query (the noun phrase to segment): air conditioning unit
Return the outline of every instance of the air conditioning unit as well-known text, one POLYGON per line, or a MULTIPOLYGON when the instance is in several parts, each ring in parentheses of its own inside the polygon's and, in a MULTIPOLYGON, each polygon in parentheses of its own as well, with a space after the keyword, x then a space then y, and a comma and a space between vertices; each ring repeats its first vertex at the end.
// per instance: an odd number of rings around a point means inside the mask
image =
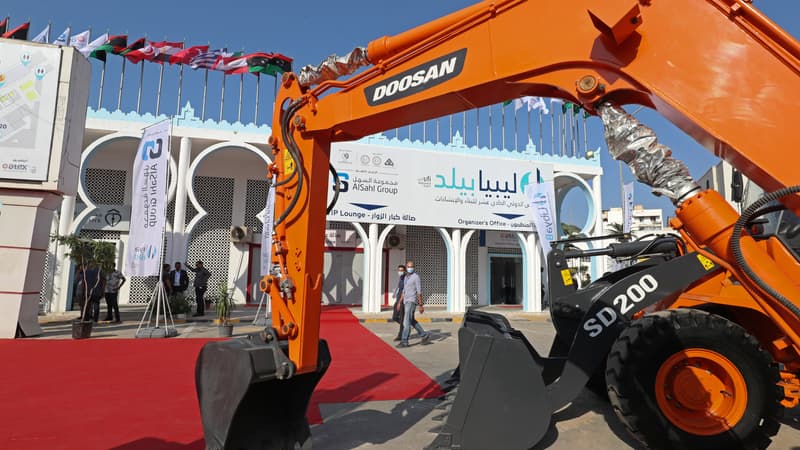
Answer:
POLYGON ((252 237, 250 231, 248 227, 240 226, 230 226, 230 236, 231 242, 236 243, 247 243, 251 242, 252 237))
POLYGON ((404 234, 396 233, 391 233, 386 239, 386 245, 388 248, 405 249, 406 245, 406 237, 404 234))

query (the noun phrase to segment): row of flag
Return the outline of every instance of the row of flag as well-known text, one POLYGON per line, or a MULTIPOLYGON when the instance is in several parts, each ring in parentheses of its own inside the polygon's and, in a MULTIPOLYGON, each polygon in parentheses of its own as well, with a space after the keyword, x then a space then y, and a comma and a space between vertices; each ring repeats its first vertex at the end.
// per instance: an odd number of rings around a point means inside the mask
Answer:
MULTIPOLYGON (((544 98, 541 97, 525 96, 523 97, 503 102, 504 107, 513 103, 515 111, 517 111, 525 106, 528 112, 535 110, 539 110, 544 114, 550 114, 550 110, 547 105, 544 98)), ((560 104, 562 113, 572 112, 574 116, 582 110, 581 105, 570 102, 564 102, 559 99, 550 99, 552 109, 554 103, 560 104)), ((584 110, 584 117, 588 117, 588 113, 584 110)))
MULTIPOLYGON (((106 33, 92 40, 90 29, 73 35, 68 26, 51 44, 74 47, 85 56, 94 58, 104 62, 109 53, 121 56, 135 64, 145 61, 159 63, 180 64, 187 65, 194 69, 204 69, 221 71, 228 75, 248 73, 277 76, 277 74, 292 71, 292 59, 281 54, 260 52, 248 54, 241 52, 228 52, 226 48, 212 49, 207 45, 185 47, 183 42, 149 42, 145 38, 141 38, 128 45, 128 35, 110 35, 106 33)), ((11 30, 7 30, 9 18, 7 17, 0 22, 0 37, 13 39, 28 40, 30 21, 11 30)), ((31 42, 46 43, 50 41, 50 24, 32 39, 31 42)))

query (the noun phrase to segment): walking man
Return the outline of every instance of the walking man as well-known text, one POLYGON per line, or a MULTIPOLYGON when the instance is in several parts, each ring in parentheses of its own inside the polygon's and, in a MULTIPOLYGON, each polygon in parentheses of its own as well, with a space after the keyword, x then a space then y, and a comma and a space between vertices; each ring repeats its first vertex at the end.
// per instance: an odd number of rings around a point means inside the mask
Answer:
POLYGON ((194 283, 195 295, 195 299, 197 303, 196 312, 193 316, 204 316, 204 296, 207 290, 207 284, 211 274, 204 266, 203 261, 197 261, 194 268, 188 265, 186 267, 195 274, 194 283))
POLYGON ((106 278, 105 297, 107 305, 107 314, 105 318, 106 321, 111 321, 113 317, 113 323, 121 323, 121 320, 118 303, 118 294, 121 287, 126 281, 124 275, 113 266, 111 271, 107 274, 106 278))
POLYGON ((410 328, 413 326, 421 338, 421 343, 425 344, 429 341, 430 336, 414 318, 415 311, 418 305, 422 314, 424 309, 421 291, 421 281, 418 274, 416 274, 413 261, 408 260, 406 264, 406 272, 403 282, 402 300, 404 309, 404 315, 401 342, 396 346, 399 348, 409 347, 408 341, 410 333, 410 328))

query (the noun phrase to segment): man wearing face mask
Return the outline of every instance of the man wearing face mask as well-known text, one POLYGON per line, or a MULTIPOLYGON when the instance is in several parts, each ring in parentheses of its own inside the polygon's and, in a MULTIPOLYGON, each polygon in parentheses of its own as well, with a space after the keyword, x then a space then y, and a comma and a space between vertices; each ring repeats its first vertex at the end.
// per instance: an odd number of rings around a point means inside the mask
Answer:
POLYGON ((415 311, 418 305, 422 314, 424 311, 421 292, 421 281, 419 275, 415 273, 413 260, 406 263, 406 273, 403 279, 403 287, 401 299, 403 303, 404 310, 401 338, 401 342, 396 346, 399 348, 409 347, 408 340, 412 326, 416 329, 421 339, 421 343, 425 344, 429 342, 430 336, 414 318, 415 311))
MULTIPOLYGON (((398 323, 400 327, 397 335, 393 341, 401 341, 402 337, 404 316, 405 309, 403 305, 402 296, 404 289, 404 281, 406 273, 406 266, 401 264, 397 267, 398 281, 397 287, 394 293, 395 301, 393 315, 393 320, 398 323)), ((416 324, 416 320, 412 317, 412 327, 416 324)))

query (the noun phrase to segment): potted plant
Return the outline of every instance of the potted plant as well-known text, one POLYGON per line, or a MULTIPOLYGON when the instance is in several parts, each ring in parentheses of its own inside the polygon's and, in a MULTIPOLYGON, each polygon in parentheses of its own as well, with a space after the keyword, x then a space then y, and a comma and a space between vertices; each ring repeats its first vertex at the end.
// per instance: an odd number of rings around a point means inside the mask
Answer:
POLYGON ((52 239, 61 245, 65 245, 70 249, 66 255, 70 258, 71 262, 81 268, 79 274, 83 287, 82 291, 83 303, 80 316, 72 324, 72 335, 74 339, 82 339, 91 337, 93 321, 88 317, 88 313, 93 293, 95 298, 102 295, 105 284, 105 275, 113 268, 116 258, 116 249, 113 243, 93 240, 74 235, 66 236, 52 236, 52 239), (87 285, 87 276, 86 271, 97 270, 97 276, 93 278, 90 286, 87 285))
POLYGON ((235 306, 233 302, 232 296, 225 281, 220 283, 217 294, 216 310, 217 314, 219 336, 224 337, 228 337, 232 336, 233 329, 233 325, 230 320, 231 318, 231 313, 235 306))
POLYGON ((184 293, 176 293, 169 298, 170 311, 174 314, 176 318, 185 320, 187 313, 191 311, 191 306, 184 293))

